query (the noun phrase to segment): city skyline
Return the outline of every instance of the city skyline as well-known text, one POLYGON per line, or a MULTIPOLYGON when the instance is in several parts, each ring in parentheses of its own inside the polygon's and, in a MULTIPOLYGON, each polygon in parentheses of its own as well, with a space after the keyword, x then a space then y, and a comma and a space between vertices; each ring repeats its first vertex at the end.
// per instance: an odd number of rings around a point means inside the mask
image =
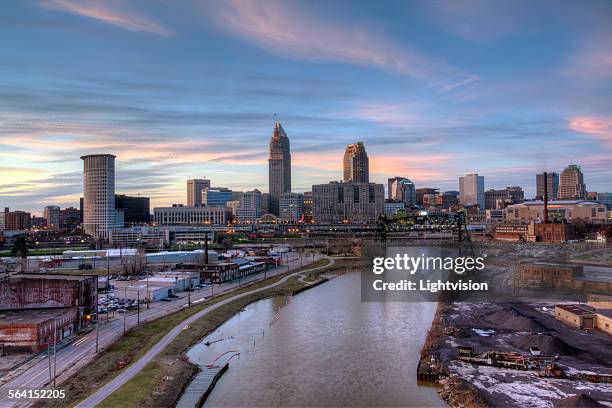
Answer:
POLYGON ((317 9, 306 4, 287 2, 211 2, 209 10, 188 1, 179 8, 163 2, 147 5, 138 2, 53 0, 11 3, 0 13, 0 85, 0 197, 2 205, 41 214, 44 205, 77 206, 83 190, 80 155, 106 152, 117 156, 116 192, 150 196, 152 207, 185 201, 185 179, 206 176, 216 185, 239 190, 268 190, 267 160, 269 133, 275 111, 291 137, 293 191, 308 191, 312 185, 342 179, 342 157, 346 144, 363 139, 370 158, 370 181, 383 184, 393 176, 406 176, 418 186, 457 190, 459 176, 477 172, 485 177, 485 189, 521 185, 529 198, 535 195, 535 174, 545 171, 560 173, 569 163, 581 165, 588 191, 611 191, 612 112, 612 30, 608 25, 612 4, 594 1, 588 4, 526 3, 499 4, 476 1, 469 5, 443 1, 430 4, 391 4, 373 9, 370 3, 327 3, 317 9))

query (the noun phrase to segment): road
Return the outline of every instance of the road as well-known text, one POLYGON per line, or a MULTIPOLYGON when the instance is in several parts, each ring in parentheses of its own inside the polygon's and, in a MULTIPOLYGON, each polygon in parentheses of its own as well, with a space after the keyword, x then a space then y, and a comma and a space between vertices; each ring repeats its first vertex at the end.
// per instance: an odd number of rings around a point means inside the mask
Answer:
MULTIPOLYGON (((148 351, 147 353, 134 363, 129 366, 116 377, 89 397, 76 406, 76 408, 87 408, 94 407, 105 399, 118 389, 138 373, 158 354, 166 347, 191 323, 210 312, 226 304, 246 296, 263 291, 282 284, 293 276, 300 274, 305 272, 295 272, 284 277, 275 283, 256 289, 238 294, 216 303, 200 311, 188 318, 184 320, 176 326, 148 351)), ((336 262, 330 258, 330 264, 321 267, 309 269, 314 270, 324 268, 336 262)))
MULTIPOLYGON (((49 386, 49 364, 45 352, 18 369, 19 373, 0 386, 0 408, 7 408, 15 406, 18 401, 8 399, 8 391, 22 389, 40 389, 49 386)), ((94 330, 62 348, 57 349, 57 383, 59 384, 72 373, 86 365, 95 356, 96 331, 94 330)), ((126 329, 136 326, 138 322, 137 313, 132 313, 125 316, 117 314, 115 318, 106 321, 104 315, 100 315, 100 326, 98 336, 99 350, 103 350, 122 336, 124 329, 124 317, 126 329)), ((171 302, 156 302, 150 304, 150 309, 142 308, 140 312, 140 322, 146 322, 180 309, 187 306, 187 293, 179 291, 178 298, 171 302)), ((301 267, 302 263, 297 253, 290 252, 284 265, 267 271, 266 276, 270 277, 301 267)), ((238 286, 238 280, 213 286, 215 297, 234 289, 238 286)), ((204 289, 191 292, 191 302, 196 304, 211 296, 210 286, 204 289)), ((244 278, 239 281, 241 285, 260 280, 265 276, 262 272, 244 278)), ((321 257, 317 254, 314 258, 308 257, 303 257, 303 263, 318 261, 321 257)))

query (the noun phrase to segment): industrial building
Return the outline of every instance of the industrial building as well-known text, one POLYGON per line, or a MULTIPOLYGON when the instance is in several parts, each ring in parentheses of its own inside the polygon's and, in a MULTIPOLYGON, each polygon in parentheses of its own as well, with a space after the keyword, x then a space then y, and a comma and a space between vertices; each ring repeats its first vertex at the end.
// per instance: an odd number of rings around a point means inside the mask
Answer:
POLYGON ((612 267, 608 267, 599 265, 564 263, 542 262, 521 262, 518 268, 522 285, 528 287, 544 287, 570 289, 594 293, 608 294, 612 293, 612 267))
MULTIPOLYGON (((559 200, 548 202, 548 220, 561 222, 565 221, 569 223, 582 222, 586 224, 602 225, 606 225, 607 221, 607 211, 605 205, 595 202, 583 200, 559 200)), ((544 210, 544 201, 537 200, 511 205, 506 208, 506 221, 510 223, 522 223, 526 224, 532 221, 537 222, 543 222, 545 217, 544 210)))
POLYGON ((562 321, 567 324, 582 329, 594 329, 596 326, 596 320, 597 316, 594 309, 587 306, 573 304, 567 305, 561 304, 555 306, 555 318, 562 321))
POLYGON ((80 316, 93 313, 95 309, 97 292, 97 276, 59 275, 33 274, 22 273, 10 276, 1 283, 0 298, 0 310, 38 309, 71 307, 79 309, 80 316))
POLYGON ((602 331, 612 335, 612 309, 598 309, 596 312, 597 316, 596 317, 596 328, 602 331))
POLYGON ((604 332, 612 335, 612 309, 596 309, 591 306, 583 304, 560 304, 555 306, 555 317, 559 320, 567 324, 581 329, 590 330, 595 328, 604 332))
POLYGON ((6 351, 29 352, 38 352, 45 349, 55 341, 60 341, 65 337, 71 334, 76 328, 76 313, 74 307, 68 308, 32 309, 22 310, 0 311, 0 345, 6 351))

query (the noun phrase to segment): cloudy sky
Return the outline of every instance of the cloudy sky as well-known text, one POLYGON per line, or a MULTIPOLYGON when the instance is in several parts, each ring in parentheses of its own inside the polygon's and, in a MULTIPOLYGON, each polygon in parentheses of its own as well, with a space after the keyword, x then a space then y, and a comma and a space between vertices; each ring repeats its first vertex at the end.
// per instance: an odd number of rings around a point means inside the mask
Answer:
POLYGON ((384 183, 391 176, 408 176, 420 187, 458 188, 458 176, 472 171, 484 175, 486 189, 521 184, 529 195, 534 193, 536 171, 560 171, 569 163, 581 164, 589 191, 612 191, 612 1, 434 1, 430 2, 382 1, 210 1, 34 0, 4 3, 0 9, 0 205, 41 213, 43 205, 77 205, 82 189, 82 154, 109 153, 117 154, 117 192, 151 196, 153 206, 185 201, 186 178, 206 176, 217 186, 267 191, 267 147, 276 112, 291 140, 294 191, 306 191, 314 183, 340 179, 344 145, 359 140, 364 141, 370 157, 371 180, 384 183))

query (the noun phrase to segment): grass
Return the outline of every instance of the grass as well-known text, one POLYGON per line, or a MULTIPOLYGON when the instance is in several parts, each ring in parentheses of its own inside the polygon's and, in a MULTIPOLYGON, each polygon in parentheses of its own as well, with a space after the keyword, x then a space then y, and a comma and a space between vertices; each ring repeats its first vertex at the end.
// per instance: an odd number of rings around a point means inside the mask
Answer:
POLYGON ((321 274, 343 270, 347 270, 362 266, 361 265, 361 259, 335 259, 335 264, 323 270, 314 271, 308 272, 305 276, 304 280, 308 282, 312 282, 317 280, 321 274))
MULTIPOLYGON (((235 289, 230 292, 193 306, 177 311, 142 324, 127 331, 125 335, 94 357, 93 361, 88 364, 87 368, 78 371, 61 384, 61 388, 66 390, 67 398, 63 400, 50 401, 40 401, 35 404, 39 407, 60 407, 71 406, 84 399, 101 386, 111 380, 125 367, 138 359, 174 327, 190 316, 203 309, 226 298, 261 287, 267 286, 282 279, 285 273, 235 289)), ((197 330, 186 330, 182 333, 189 333, 188 342, 195 341, 202 337, 239 311, 247 304, 259 299, 280 294, 277 287, 232 302, 217 309, 192 324, 197 330), (265 296, 253 298, 262 294, 265 296), (194 341, 192 336, 198 336, 194 341)), ((280 287, 290 288, 303 285, 294 277, 280 287)), ((320 260, 301 269, 308 269, 327 265, 328 260, 320 260)), ((175 342, 185 341, 182 334, 170 345, 174 347, 183 348, 184 344, 175 342)), ((184 364, 174 361, 170 365, 166 360, 161 367, 176 367, 184 364)), ((122 395, 129 399, 134 397, 129 392, 122 395)), ((175 383, 167 379, 163 379, 169 386, 175 383)), ((189 363, 182 359, 188 368, 193 370, 189 363)), ((147 370, 143 370, 137 377, 144 372, 153 369, 147 365, 147 370)), ((184 366, 179 372, 183 375, 186 371, 184 366)), ((136 382, 147 382, 141 378, 136 382)), ((123 403, 118 406, 131 406, 123 403)), ((148 387, 142 390, 152 390, 148 387)))
POLYGON ((306 284, 297 281, 297 277, 293 277, 280 286, 247 296, 220 307, 193 322, 188 329, 183 331, 157 356, 140 372, 101 403, 97 407, 104 408, 113 408, 119 406, 160 407, 171 407, 175 405, 183 391, 188 385, 198 368, 186 360, 184 353, 206 335, 214 330, 249 304, 272 296, 289 295, 306 284))

